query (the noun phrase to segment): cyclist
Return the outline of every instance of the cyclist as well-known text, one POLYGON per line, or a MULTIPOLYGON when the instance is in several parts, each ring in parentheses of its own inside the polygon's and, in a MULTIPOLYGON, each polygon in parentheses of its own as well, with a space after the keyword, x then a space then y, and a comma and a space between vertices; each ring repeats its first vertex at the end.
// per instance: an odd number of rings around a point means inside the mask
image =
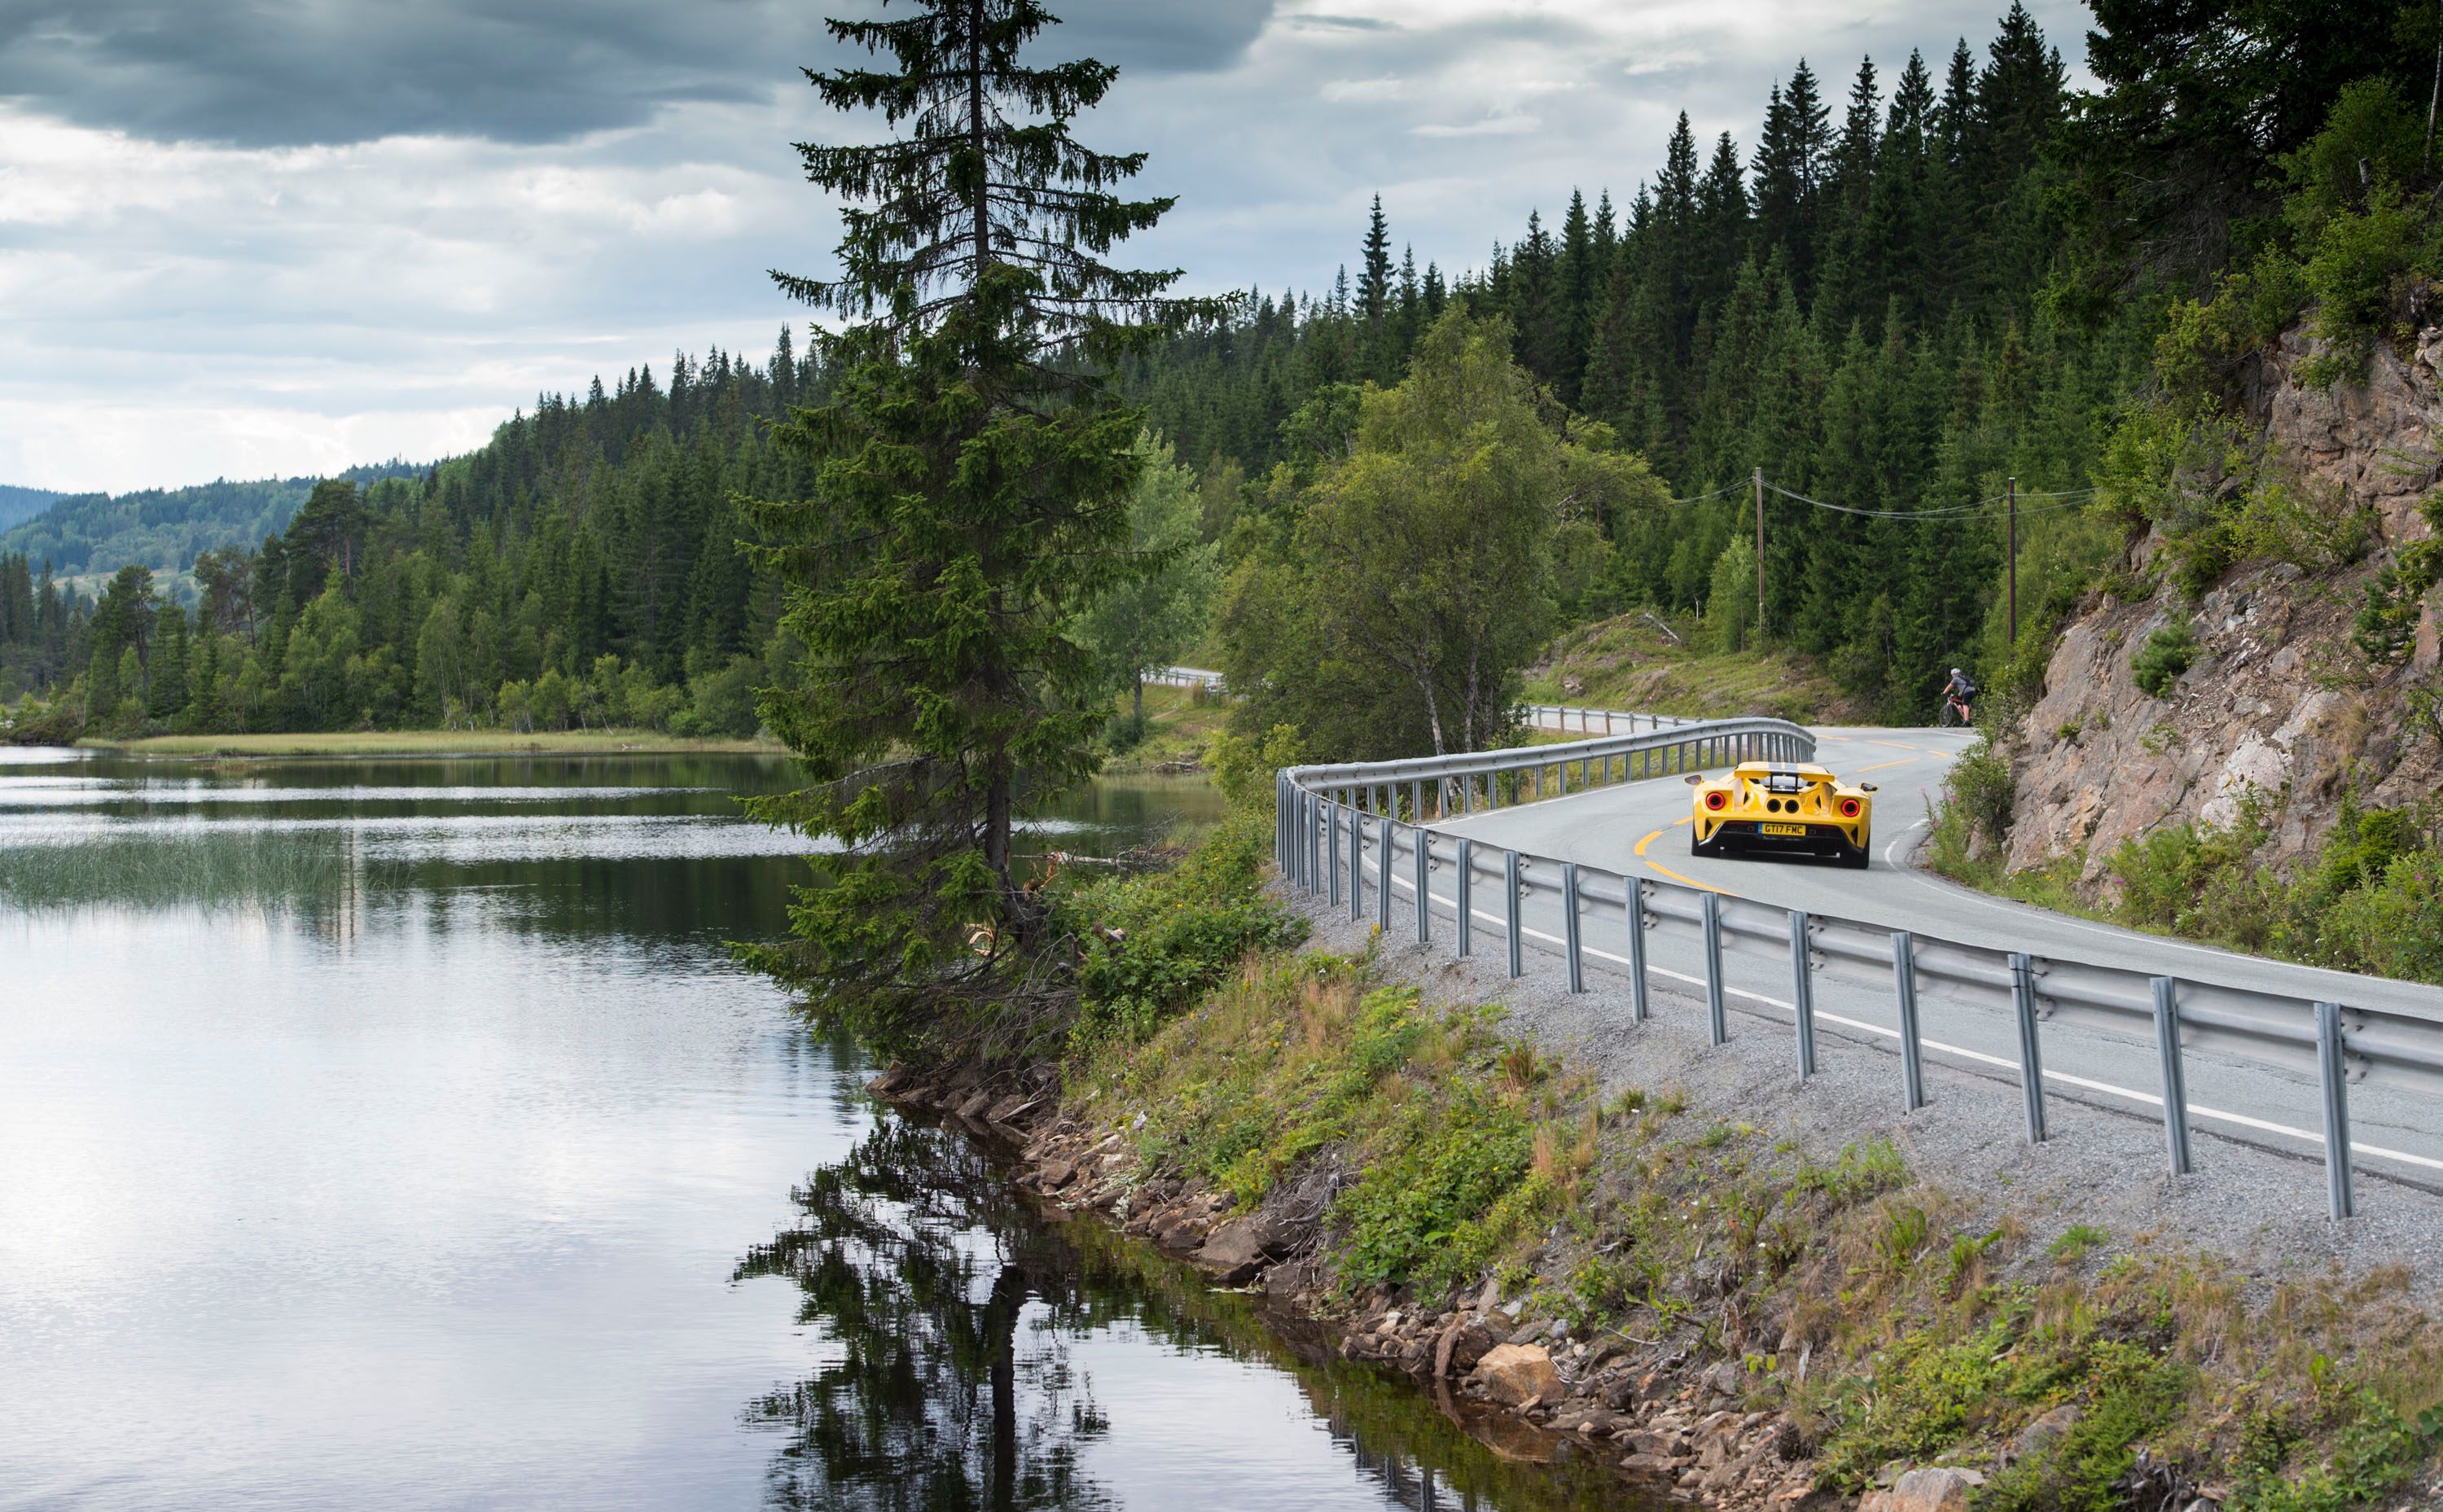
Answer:
POLYGON ((1946 709, 1956 706, 1961 724, 1974 723, 1971 704, 1977 692, 1976 687, 1961 668, 1956 666, 1950 669, 1950 679, 1944 690, 1946 709))

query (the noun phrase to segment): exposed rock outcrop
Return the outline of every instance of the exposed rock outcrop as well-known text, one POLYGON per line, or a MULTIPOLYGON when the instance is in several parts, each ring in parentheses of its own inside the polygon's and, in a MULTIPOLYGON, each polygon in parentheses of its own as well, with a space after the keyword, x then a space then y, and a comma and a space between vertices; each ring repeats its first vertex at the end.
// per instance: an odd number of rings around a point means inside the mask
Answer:
MULTIPOLYGON (((2367 582, 2406 546, 2434 534, 2420 505, 2443 476, 2434 427, 2443 420, 2443 327, 2426 329, 2409 358, 2379 349, 2365 387, 2305 388, 2291 376, 2309 347, 2296 332, 2255 366, 2245 402, 2302 497, 2371 509, 2379 537, 2363 559, 2324 572, 2263 561, 2227 574, 2188 614, 2198 647, 2193 665, 2158 698, 2140 687, 2131 664, 2147 638, 2184 610, 2171 586, 2140 603, 2103 599, 2067 626, 2048 665, 2043 694, 2016 731, 2017 808, 2007 864, 2016 870, 2085 850, 2085 882, 2097 882, 2117 845, 2171 821, 2231 822, 2250 790, 2284 799, 2267 860, 2281 866, 2319 845, 2345 792, 2375 807, 2413 802, 2443 783, 2443 743, 2421 725, 2410 691, 2434 685, 2438 660, 2437 591, 2424 604, 2410 657, 2397 668, 2372 668, 2353 645, 2354 617, 2367 582)), ((2132 552, 2141 563, 2161 544, 2151 536, 2132 552)))

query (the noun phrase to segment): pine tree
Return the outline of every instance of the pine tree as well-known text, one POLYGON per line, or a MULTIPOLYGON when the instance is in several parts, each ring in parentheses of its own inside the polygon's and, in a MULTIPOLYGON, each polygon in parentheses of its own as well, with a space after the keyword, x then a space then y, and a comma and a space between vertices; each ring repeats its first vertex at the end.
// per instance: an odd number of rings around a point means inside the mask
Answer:
POLYGON ((1564 221, 1557 273, 1562 332, 1554 376, 1555 394, 1566 405, 1576 407, 1589 336, 1601 290, 1595 250, 1595 238, 1583 194, 1573 188, 1564 221))
POLYGON ((784 291, 852 322, 823 346, 836 383, 827 402, 796 411, 779 439, 817 469, 813 499, 755 507, 773 542, 753 550, 793 591, 781 626, 806 647, 802 681, 762 692, 762 720, 793 749, 813 785, 753 804, 757 816, 836 841, 792 910, 792 938, 747 951, 747 958, 885 1045, 967 1031, 1002 1047, 1036 1032, 1050 955, 1043 905, 1011 849, 1023 812, 1092 774, 1105 685, 1069 625, 1094 598, 1160 566, 1130 550, 1129 497, 1142 465, 1138 415, 1109 398, 1108 368, 1158 331, 1220 313, 1214 303, 1166 299, 1176 270, 1127 270, 1105 261, 1114 244, 1155 224, 1172 202, 1118 196, 1145 156, 1096 153, 1073 138, 1070 122, 1105 97, 1116 70, 1090 60, 1030 67, 1019 52, 1053 18, 1033 0, 925 0, 907 20, 828 22, 833 37, 893 65, 807 73, 827 105, 877 110, 899 134, 876 144, 799 147, 809 180, 848 199, 836 279, 773 275, 784 291))
POLYGON ((1356 294, 1357 312, 1368 323, 1379 325, 1386 314, 1391 293, 1389 238, 1380 193, 1373 196, 1369 216, 1368 228, 1362 245, 1361 266, 1356 294))

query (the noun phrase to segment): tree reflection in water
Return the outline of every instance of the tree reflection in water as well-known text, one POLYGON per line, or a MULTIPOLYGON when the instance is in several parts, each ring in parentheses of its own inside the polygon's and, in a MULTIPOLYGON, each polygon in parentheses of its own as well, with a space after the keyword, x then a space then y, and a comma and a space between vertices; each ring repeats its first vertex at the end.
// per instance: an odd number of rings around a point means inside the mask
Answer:
MULTIPOLYGON (((1167 1347, 1184 1374, 1199 1359, 1262 1360, 1290 1379, 1346 1459, 1322 1480, 1276 1485, 1275 1505, 1346 1504, 1351 1482, 1367 1503, 1426 1512, 1589 1512, 1595 1508, 1661 1507, 1595 1461, 1504 1417, 1477 1424, 1502 1448, 1488 1448, 1405 1379, 1378 1366, 1343 1360, 1324 1343, 1301 1355, 1268 1326, 1247 1297, 1214 1290, 1203 1277, 1091 1219, 1063 1220, 1033 1210, 964 1138, 884 1112, 852 1154, 795 1193, 800 1221, 739 1264, 736 1276, 786 1276, 802 1289, 799 1320, 823 1338, 819 1368, 805 1381, 752 1403, 747 1419, 788 1435, 773 1467, 770 1500, 777 1506, 905 1512, 1116 1507, 1118 1499, 1081 1467, 1081 1450, 1109 1430, 1084 1373, 1073 1369, 1066 1342, 1123 1324, 1167 1347)), ((1287 1458, 1267 1470, 1295 1476, 1287 1458)))
POLYGON ((795 1194, 800 1222, 742 1261, 736 1277, 788 1276, 804 1293, 799 1321, 822 1330, 829 1357, 809 1379, 751 1404, 749 1419, 791 1434, 774 1467, 774 1505, 945 1512, 950 1509, 1088 1508, 1112 1504, 1076 1473, 1076 1448, 1104 1428, 1088 1388, 1072 1375, 1062 1339, 1096 1321, 1077 1294, 1075 1260, 1052 1230, 1032 1219, 970 1142, 887 1114, 843 1162, 817 1172, 795 1194), (1019 1326, 1031 1301, 1037 1304, 1022 1350, 1019 1326))

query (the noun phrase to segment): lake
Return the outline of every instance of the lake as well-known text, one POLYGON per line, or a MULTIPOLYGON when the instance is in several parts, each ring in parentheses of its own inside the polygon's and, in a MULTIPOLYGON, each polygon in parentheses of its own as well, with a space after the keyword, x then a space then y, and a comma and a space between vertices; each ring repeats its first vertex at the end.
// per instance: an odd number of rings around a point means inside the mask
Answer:
MULTIPOLYGON (((788 785, 785 763, 748 756, 169 763, 0 749, 0 1508, 930 1507, 1571 1508, 1617 1504, 1617 1490, 1588 1466, 1525 1465, 1489 1452, 1402 1380, 1287 1343, 1240 1298, 1103 1230, 1032 1209, 964 1139, 875 1107, 854 1048, 813 1035, 771 985, 731 964, 725 942, 777 934, 803 843, 740 818, 734 796, 788 785)), ((1059 805, 1030 836, 1033 847, 1107 855, 1212 820, 1220 800, 1194 779, 1113 779, 1059 805)))

